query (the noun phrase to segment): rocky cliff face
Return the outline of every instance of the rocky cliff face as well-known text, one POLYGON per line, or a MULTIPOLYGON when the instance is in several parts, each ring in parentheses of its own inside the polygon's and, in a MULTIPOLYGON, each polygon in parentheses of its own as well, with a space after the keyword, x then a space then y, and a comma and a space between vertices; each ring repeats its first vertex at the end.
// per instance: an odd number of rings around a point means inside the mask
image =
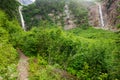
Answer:
MULTIPOLYGON (((102 0, 104 1, 100 4, 102 7, 102 11, 103 19, 105 26, 103 27, 106 27, 110 29, 119 28, 120 28, 120 0, 102 0)), ((96 3, 95 4, 89 7, 89 16, 90 24, 93 26, 97 27, 101 27, 100 22, 99 7, 96 3)))
POLYGON ((93 5, 88 8, 89 10, 89 15, 88 13, 89 19, 89 24, 96 27, 100 27, 99 17, 98 6, 94 4, 95 5, 93 5))
POLYGON ((102 6, 103 4, 103 9, 104 15, 103 14, 104 18, 105 21, 107 26, 109 27, 116 28, 114 27, 119 27, 120 29, 119 23, 120 25, 120 0, 104 0, 102 6))

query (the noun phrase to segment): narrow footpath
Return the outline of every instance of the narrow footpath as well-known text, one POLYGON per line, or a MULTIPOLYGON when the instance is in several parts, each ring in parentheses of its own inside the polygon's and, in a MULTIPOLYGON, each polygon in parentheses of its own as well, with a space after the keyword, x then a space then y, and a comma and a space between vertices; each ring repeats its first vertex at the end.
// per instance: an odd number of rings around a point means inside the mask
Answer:
POLYGON ((26 57, 20 49, 17 50, 19 54, 18 70, 19 76, 18 75, 18 80, 28 80, 28 64, 29 66, 28 61, 28 57, 26 57))

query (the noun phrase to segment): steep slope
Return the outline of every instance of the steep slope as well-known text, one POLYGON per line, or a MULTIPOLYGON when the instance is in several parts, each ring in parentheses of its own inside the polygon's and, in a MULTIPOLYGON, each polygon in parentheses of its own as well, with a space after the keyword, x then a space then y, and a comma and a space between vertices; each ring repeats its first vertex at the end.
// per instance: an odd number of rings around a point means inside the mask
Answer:
POLYGON ((117 27, 120 28, 120 0, 104 0, 104 2, 103 2, 103 11, 106 15, 103 16, 106 18, 107 22, 106 25, 108 25, 110 27, 110 26, 113 26, 111 28, 115 28, 114 26, 116 26, 117 27), (107 16, 106 16, 107 15, 107 16))
POLYGON ((89 23, 93 26, 97 27, 101 27, 102 26, 101 23, 100 19, 101 17, 99 9, 100 9, 99 6, 101 6, 102 11, 101 9, 104 25, 104 29, 109 29, 114 31, 118 29, 119 27, 120 29, 120 0, 103 0, 101 3, 100 1, 98 6, 98 4, 95 4, 99 2, 94 2, 94 4, 93 5, 89 7, 89 23))

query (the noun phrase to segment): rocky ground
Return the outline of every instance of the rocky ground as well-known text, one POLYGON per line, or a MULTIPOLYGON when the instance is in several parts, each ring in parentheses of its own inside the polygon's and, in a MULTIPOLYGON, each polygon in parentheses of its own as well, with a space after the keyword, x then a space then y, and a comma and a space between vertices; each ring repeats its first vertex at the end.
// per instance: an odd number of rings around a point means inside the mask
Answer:
POLYGON ((19 57, 18 70, 19 73, 18 80, 28 80, 28 57, 25 56, 19 48, 18 50, 19 55, 20 59, 19 57))

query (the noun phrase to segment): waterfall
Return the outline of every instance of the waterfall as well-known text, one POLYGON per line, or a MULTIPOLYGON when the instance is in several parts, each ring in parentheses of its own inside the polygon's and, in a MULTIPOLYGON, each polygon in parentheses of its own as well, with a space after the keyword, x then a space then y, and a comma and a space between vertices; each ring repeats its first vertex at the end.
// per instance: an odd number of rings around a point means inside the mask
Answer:
POLYGON ((101 26, 104 27, 104 23, 102 10, 101 6, 102 5, 98 3, 99 11, 100 18, 101 26))
MULTIPOLYGON (((22 27, 24 30, 25 32, 26 30, 25 23, 22 13, 22 7, 24 6, 19 6, 19 11, 21 22, 22 27)), ((33 3, 37 0, 18 0, 18 1, 21 5, 28 6, 28 5, 33 3)))
POLYGON ((65 7, 65 11, 67 18, 70 18, 70 15, 68 5, 66 3, 65 7))
POLYGON ((22 28, 25 30, 23 31, 26 31, 24 19, 22 13, 22 6, 19 6, 19 13, 20 15, 22 28))
POLYGON ((71 16, 68 4, 70 3, 66 3, 64 8, 65 16, 66 14, 65 19, 65 24, 64 29, 67 30, 77 27, 76 26, 74 22, 72 17, 71 16))

